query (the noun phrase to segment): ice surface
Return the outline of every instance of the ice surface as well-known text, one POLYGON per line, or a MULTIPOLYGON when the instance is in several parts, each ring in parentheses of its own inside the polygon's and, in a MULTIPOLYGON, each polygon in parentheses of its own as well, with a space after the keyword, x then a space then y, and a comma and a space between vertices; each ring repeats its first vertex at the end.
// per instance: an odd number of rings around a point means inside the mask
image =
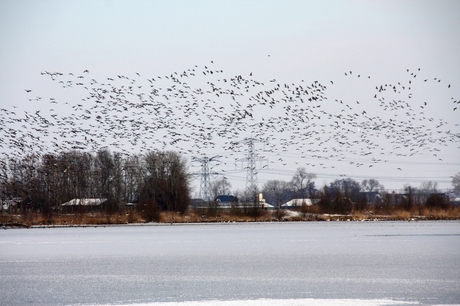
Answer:
POLYGON ((291 300, 302 304, 357 303, 361 305, 388 305, 409 302, 432 305, 460 303, 460 222, 322 222, 207 224, 66 228, 9 229, 0 231, 0 287, 1 305, 95 305, 162 305, 166 302, 175 303, 169 305, 189 305, 202 300, 203 305, 241 301, 246 305, 253 303, 276 304, 291 300))
POLYGON ((125 306, 243 306, 269 306, 273 305, 280 306, 358 306, 375 306, 398 305, 418 305, 418 302, 393 301, 391 300, 365 300, 351 299, 347 300, 335 299, 287 299, 283 300, 275 299, 260 299, 256 300, 246 300, 224 301, 202 301, 180 302, 167 302, 153 303, 131 304, 125 306))

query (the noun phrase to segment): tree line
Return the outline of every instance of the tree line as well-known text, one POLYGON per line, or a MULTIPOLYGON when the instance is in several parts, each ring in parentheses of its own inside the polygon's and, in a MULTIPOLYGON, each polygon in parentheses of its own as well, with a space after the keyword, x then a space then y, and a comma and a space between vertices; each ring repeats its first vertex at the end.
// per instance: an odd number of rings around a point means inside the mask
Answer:
MULTIPOLYGON (((439 191, 437 182, 429 181, 421 183, 419 187, 415 187, 410 185, 404 185, 402 193, 387 192, 382 184, 377 179, 365 179, 360 183, 354 179, 346 178, 337 179, 325 185, 321 188, 316 188, 314 180, 317 176, 313 173, 308 173, 305 168, 299 167, 290 181, 272 180, 265 183, 262 188, 263 195, 267 202, 277 206, 295 198, 306 199, 315 199, 315 202, 322 212, 327 213, 349 213, 354 210, 363 210, 368 208, 371 200, 377 209, 388 210, 395 208, 410 210, 422 206, 430 208, 434 207, 447 208, 450 204, 449 196, 439 191)), ((453 193, 460 195, 460 173, 454 176, 452 181, 453 193)))
POLYGON ((139 208, 145 215, 146 220, 153 220, 159 210, 167 210, 185 212, 190 204, 190 179, 185 158, 173 151, 152 151, 142 155, 125 156, 120 153, 111 153, 108 149, 103 149, 94 154, 78 151, 71 151, 58 154, 34 155, 29 155, 20 159, 11 159, 2 162, 1 172, 0 195, 2 199, 20 198, 22 211, 39 211, 46 215, 51 215, 59 210, 61 204, 75 198, 107 198, 105 208, 108 212, 123 211, 126 203, 140 203, 139 208))
MULTIPOLYGON (((136 203, 145 220, 150 221, 157 219, 160 211, 186 212, 191 203, 191 176, 188 170, 186 159, 175 151, 151 151, 144 154, 127 156, 120 153, 112 153, 106 148, 94 154, 75 150, 58 154, 29 155, 19 159, 12 158, 7 161, 1 161, 0 184, 0 200, 16 198, 21 199, 20 207, 24 213, 28 211, 39 211, 49 216, 60 210, 60 205, 72 199, 95 198, 107 198, 104 208, 108 212, 124 211, 126 203, 136 203)), ((428 207, 447 207, 449 200, 438 191, 436 182, 430 181, 421 184, 418 188, 408 185, 404 186, 404 195, 396 195, 385 191, 384 186, 375 179, 366 179, 360 183, 350 178, 337 179, 321 188, 317 188, 315 184, 316 175, 301 167, 296 170, 290 181, 272 180, 265 183, 261 190, 266 201, 276 207, 294 198, 314 199, 324 213, 348 213, 352 210, 361 210, 366 208, 369 203, 368 192, 378 192, 380 201, 376 204, 382 208, 397 207, 409 210, 416 206, 424 205, 428 207)), ((214 198, 219 195, 230 194, 231 183, 223 178, 211 183, 211 192, 214 198)), ((460 194, 460 172, 452 179, 453 191, 460 194)), ((254 195, 248 195, 240 191, 235 191, 234 195, 241 200, 254 199, 254 195)))

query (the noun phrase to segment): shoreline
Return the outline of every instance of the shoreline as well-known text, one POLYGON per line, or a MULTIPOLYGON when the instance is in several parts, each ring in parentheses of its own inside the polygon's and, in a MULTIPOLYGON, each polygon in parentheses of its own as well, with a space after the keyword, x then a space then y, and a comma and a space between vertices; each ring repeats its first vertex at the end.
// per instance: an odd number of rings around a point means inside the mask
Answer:
POLYGON ((391 215, 364 215, 360 213, 347 215, 339 214, 319 214, 307 213, 302 216, 297 212, 290 211, 290 215, 286 215, 281 217, 277 216, 272 212, 257 217, 237 216, 229 214, 223 215, 209 216, 192 214, 162 213, 160 221, 147 222, 140 220, 135 220, 138 222, 129 222, 121 219, 113 220, 111 216, 103 215, 92 216, 90 215, 59 215, 53 218, 40 220, 39 216, 28 216, 28 220, 19 215, 9 216, 0 216, 0 224, 4 229, 25 228, 56 228, 89 227, 148 226, 194 225, 234 224, 241 223, 277 223, 318 222, 408 222, 431 221, 460 221, 460 216, 454 216, 433 215, 427 216, 413 215, 409 216, 391 215))

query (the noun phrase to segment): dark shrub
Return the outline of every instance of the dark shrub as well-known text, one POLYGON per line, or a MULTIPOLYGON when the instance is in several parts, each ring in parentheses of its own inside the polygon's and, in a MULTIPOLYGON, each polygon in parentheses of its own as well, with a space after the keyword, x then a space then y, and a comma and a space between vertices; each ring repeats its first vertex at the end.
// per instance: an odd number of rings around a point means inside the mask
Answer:
POLYGON ((427 199, 425 205, 428 208, 438 208, 445 209, 449 208, 450 204, 448 198, 441 194, 431 194, 427 199))

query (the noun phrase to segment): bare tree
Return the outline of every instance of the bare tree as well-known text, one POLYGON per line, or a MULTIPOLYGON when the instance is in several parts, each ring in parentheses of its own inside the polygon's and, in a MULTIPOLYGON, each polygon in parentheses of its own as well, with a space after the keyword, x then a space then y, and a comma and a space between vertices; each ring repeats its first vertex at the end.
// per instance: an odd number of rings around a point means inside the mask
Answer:
POLYGON ((460 195, 460 172, 453 176, 452 181, 452 185, 454 192, 458 195, 460 195))
POLYGON ((124 210, 124 204, 126 203, 126 199, 124 197, 124 183, 125 185, 123 174, 123 159, 121 153, 113 153, 113 186, 112 197, 115 210, 124 210))
POLYGON ((434 181, 427 181, 421 183, 418 189, 419 193, 425 193, 427 194, 438 193, 438 188, 437 190, 438 184, 438 183, 434 181))
POLYGON ((142 201, 155 205, 162 209, 177 211, 184 213, 187 209, 190 203, 190 176, 187 170, 185 159, 177 153, 172 151, 165 152, 150 152, 145 155, 146 176, 140 197, 142 201))
POLYGON ((291 183, 298 197, 302 198, 311 197, 314 186, 311 186, 312 182, 316 177, 316 174, 312 173, 308 173, 304 167, 298 167, 291 181, 291 183))
POLYGON ((374 179, 366 179, 361 182, 361 187, 363 191, 370 192, 383 192, 385 188, 384 187, 382 184, 380 184, 378 180, 374 179))
POLYGON ((142 164, 141 157, 137 155, 129 157, 123 161, 123 166, 125 194, 124 197, 127 202, 139 202, 139 194, 143 179, 143 169, 142 164))
POLYGON ((323 211, 323 212, 328 213, 336 212, 334 211, 334 207, 332 204, 333 195, 329 186, 325 185, 324 185, 320 193, 320 200, 319 205, 323 211))
POLYGON ((97 191, 99 197, 104 198, 111 198, 113 185, 113 181, 114 163, 113 158, 111 153, 107 150, 101 150, 97 153, 95 161, 95 168, 97 179, 97 188, 96 193, 97 191))
POLYGON ((288 200, 291 196, 292 192, 291 188, 291 184, 287 182, 279 180, 270 180, 265 183, 262 188, 263 195, 267 202, 272 204, 279 208, 282 203, 288 200))
POLYGON ((403 187, 408 199, 399 204, 403 207, 401 208, 403 208, 407 210, 411 210, 414 206, 414 205, 418 205, 419 203, 417 196, 418 191, 417 188, 410 186, 412 185, 407 184, 403 187))
POLYGON ((213 198, 214 200, 217 196, 222 195, 226 195, 230 194, 232 185, 231 184, 224 176, 223 178, 216 180, 212 182, 210 187, 213 198))
POLYGON ((330 183, 330 189, 331 189, 333 193, 337 191, 344 195, 342 196, 348 197, 355 201, 358 199, 361 189, 360 184, 356 181, 350 178, 345 178, 347 179, 337 179, 330 183))
POLYGON ((427 182, 422 182, 417 190, 417 196, 418 204, 426 204, 427 199, 432 195, 439 193, 437 187, 438 187, 438 183, 434 181, 425 181, 427 182))

